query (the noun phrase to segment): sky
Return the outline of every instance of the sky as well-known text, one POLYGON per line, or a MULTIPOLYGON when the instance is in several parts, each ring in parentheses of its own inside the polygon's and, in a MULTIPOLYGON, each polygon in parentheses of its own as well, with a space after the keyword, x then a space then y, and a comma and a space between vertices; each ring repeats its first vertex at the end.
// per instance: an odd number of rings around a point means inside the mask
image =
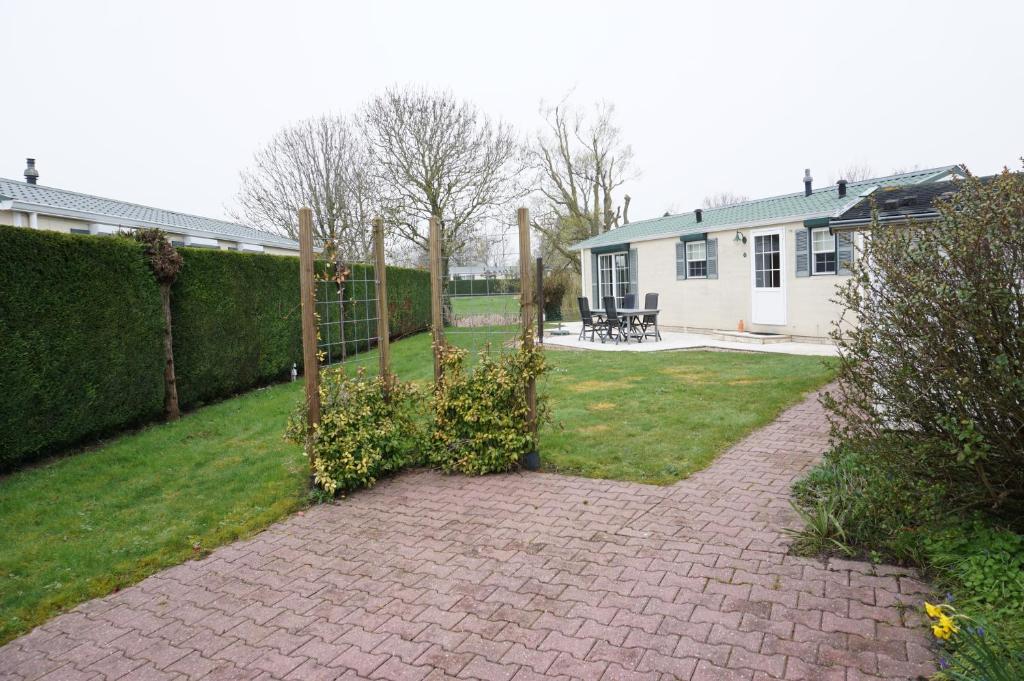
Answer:
POLYGON ((802 190, 803 168, 810 168, 817 187, 834 181, 851 164, 866 165, 882 176, 896 169, 964 163, 978 175, 1019 167, 1024 150, 1024 65, 1019 31, 1024 22, 1022 2, 643 2, 562 1, 522 2, 129 2, 0 0, 5 32, 0 48, 6 102, 0 113, 0 177, 20 179, 28 156, 36 157, 42 184, 211 217, 227 217, 252 154, 283 126, 326 112, 354 112, 371 96, 393 85, 419 85, 448 90, 529 135, 541 126, 540 104, 566 98, 583 107, 602 100, 613 104, 623 137, 633 147, 636 176, 627 184, 633 220, 696 208, 707 194, 726 190, 755 198, 802 190))

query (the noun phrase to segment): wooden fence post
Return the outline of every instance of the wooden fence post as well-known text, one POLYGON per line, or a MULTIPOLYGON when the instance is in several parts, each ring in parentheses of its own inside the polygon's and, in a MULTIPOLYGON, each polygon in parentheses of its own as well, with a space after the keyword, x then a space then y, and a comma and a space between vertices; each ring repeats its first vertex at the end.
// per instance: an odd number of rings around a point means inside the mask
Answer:
POLYGON ((537 302, 537 339, 541 345, 544 341, 544 299, 543 284, 544 280, 543 265, 543 257, 536 257, 536 284, 535 299, 537 302))
POLYGON ((442 374, 441 354, 444 342, 443 319, 442 307, 443 303, 442 260, 442 252, 439 218, 435 216, 430 218, 429 225, 429 252, 432 311, 432 329, 435 384, 441 380, 442 374))
POLYGON ((375 265, 377 327, 379 362, 379 374, 384 382, 385 395, 390 387, 390 348, 389 311, 387 297, 387 282, 383 221, 380 217, 375 217, 372 222, 374 243, 375 265))
MULTIPOLYGON (((533 307, 535 300, 530 273, 531 253, 529 213, 527 208, 522 207, 517 210, 519 237, 519 262, 520 268, 522 341, 525 347, 532 347, 533 343, 532 327, 533 319, 533 307)), ((536 437, 538 430, 536 391, 536 380, 531 377, 528 382, 526 399, 529 411, 529 427, 536 437)), ((523 464, 529 470, 537 470, 540 464, 539 453, 533 452, 525 457, 523 464)))
MULTIPOLYGON (((310 208, 304 207, 298 210, 300 257, 300 286, 305 392, 307 411, 307 420, 311 427, 317 425, 320 419, 319 370, 315 303, 314 259, 312 231, 312 212, 310 208)), ((314 463, 311 453, 307 451, 310 456, 311 471, 314 463)))

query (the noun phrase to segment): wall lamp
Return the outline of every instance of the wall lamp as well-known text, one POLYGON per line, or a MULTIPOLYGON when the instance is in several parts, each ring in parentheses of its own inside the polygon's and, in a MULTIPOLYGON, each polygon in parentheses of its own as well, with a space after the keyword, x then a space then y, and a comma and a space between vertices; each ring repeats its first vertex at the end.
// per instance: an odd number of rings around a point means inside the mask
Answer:
POLYGON ((747 244, 747 238, 739 231, 737 231, 734 238, 734 243, 741 244, 747 244))

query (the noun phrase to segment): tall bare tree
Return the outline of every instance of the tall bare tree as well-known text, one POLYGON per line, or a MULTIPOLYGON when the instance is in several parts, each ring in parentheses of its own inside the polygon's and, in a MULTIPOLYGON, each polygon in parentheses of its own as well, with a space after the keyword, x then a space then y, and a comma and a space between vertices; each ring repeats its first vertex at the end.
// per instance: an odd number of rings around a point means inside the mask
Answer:
POLYGON ((564 102, 556 106, 542 106, 541 112, 546 126, 535 135, 526 154, 537 175, 536 181, 542 200, 535 211, 534 228, 542 235, 542 241, 551 252, 560 254, 575 271, 580 272, 579 254, 569 249, 572 243, 628 223, 629 195, 624 195, 619 201, 617 193, 624 183, 633 177, 631 147, 623 141, 620 129, 614 124, 614 106, 601 102, 585 113, 564 102))
POLYGON ((876 176, 870 165, 859 163, 851 163, 838 171, 838 176, 833 179, 833 184, 842 178, 848 182, 856 182, 866 180, 876 176))
POLYGON ((705 209, 709 209, 725 207, 745 202, 750 200, 748 196, 727 191, 722 191, 706 196, 703 200, 702 204, 705 209))
POLYGON ((368 257, 372 247, 371 217, 381 210, 381 193, 375 177, 369 170, 368 150, 353 122, 343 115, 326 115, 308 119, 282 129, 262 148, 255 153, 252 166, 241 172, 241 187, 236 200, 241 209, 232 213, 235 218, 261 229, 297 238, 297 209, 308 205, 313 211, 314 237, 321 242, 333 244, 338 256, 345 259, 362 259, 368 257))
POLYGON ((360 127, 367 140, 375 179, 379 184, 393 216, 396 233, 425 250, 429 247, 426 223, 432 215, 441 217, 442 255, 445 261, 461 252, 483 223, 498 217, 501 211, 523 194, 520 182, 522 164, 518 154, 519 144, 512 128, 503 122, 492 120, 471 103, 457 100, 449 93, 415 88, 389 89, 369 101, 360 115, 360 127))

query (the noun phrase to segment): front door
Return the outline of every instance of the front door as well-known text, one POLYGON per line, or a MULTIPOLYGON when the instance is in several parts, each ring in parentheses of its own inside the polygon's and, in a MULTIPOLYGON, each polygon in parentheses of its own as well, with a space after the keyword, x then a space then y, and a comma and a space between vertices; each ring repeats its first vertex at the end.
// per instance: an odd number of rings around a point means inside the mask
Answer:
POLYGON ((757 231, 752 234, 751 256, 752 276, 752 301, 751 320, 753 324, 776 325, 785 325, 787 321, 786 316, 786 300, 784 259, 784 231, 780 229, 757 231))
POLYGON ((610 254, 599 255, 599 290, 600 298, 596 303, 598 309, 603 309, 604 305, 603 300, 605 296, 615 296, 617 307, 622 307, 624 297, 630 290, 629 258, 627 251, 610 254))

